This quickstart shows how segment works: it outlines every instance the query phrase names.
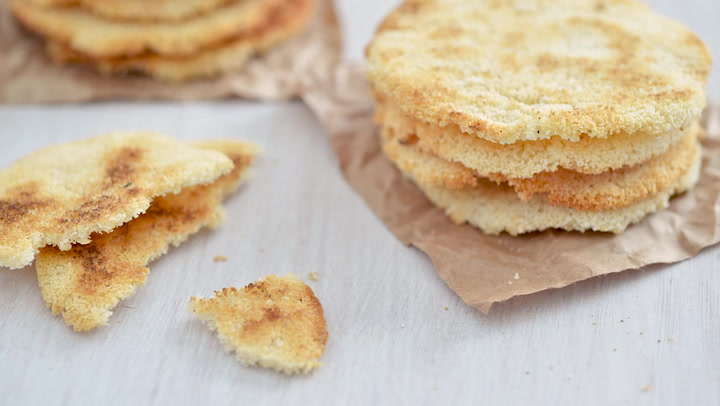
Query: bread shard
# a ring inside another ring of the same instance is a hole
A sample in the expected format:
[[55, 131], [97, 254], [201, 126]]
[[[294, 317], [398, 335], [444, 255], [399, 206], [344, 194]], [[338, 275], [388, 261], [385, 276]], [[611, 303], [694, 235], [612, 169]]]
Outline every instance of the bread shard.
[[120, 301], [134, 294], [137, 288], [145, 284], [149, 271], [148, 264], [167, 252], [171, 246], [177, 246], [202, 228], [218, 226], [224, 217], [224, 211], [221, 205], [222, 200], [235, 190], [245, 177], [257, 151], [255, 145], [237, 141], [213, 141], [193, 143], [194, 147], [221, 152], [234, 162], [233, 170], [210, 184], [190, 186], [177, 193], [156, 198], [148, 210], [135, 219], [108, 233], [92, 235], [92, 241], [86, 245], [76, 245], [65, 252], [53, 247], [43, 248], [37, 257], [36, 268], [42, 296], [53, 314], [61, 314], [68, 325], [79, 331], [87, 331], [106, 324], [114, 308]]
[[131, 220], [147, 210], [154, 198], [177, 192], [188, 186], [210, 183], [232, 169], [233, 164], [224, 154], [214, 151], [197, 149], [160, 134], [121, 132], [45, 148], [31, 153], [0, 171], [0, 267], [20, 268], [30, 264], [41, 247], [52, 245], [67, 251], [74, 243], [89, 244], [91, 234], [107, 232]]
[[506, 232], [514, 235], [551, 228], [619, 232], [649, 214], [667, 206], [672, 195], [689, 190], [699, 180], [701, 130], [697, 123], [705, 102], [705, 85], [712, 61], [704, 43], [679, 23], [658, 15], [636, 0], [505, 0], [407, 0], [384, 19], [366, 50], [369, 77], [377, 104], [376, 117], [384, 152], [393, 163], [456, 222], [467, 222], [491, 234]]
[[308, 373], [321, 365], [319, 359], [324, 351], [328, 334], [322, 306], [312, 290], [293, 273], [282, 277], [270, 275], [241, 289], [227, 288], [215, 292], [215, 296], [210, 298], [191, 297], [189, 309], [198, 317], [207, 322], [211, 329], [215, 330], [228, 351], [234, 351], [238, 359], [246, 365], [266, 367], [290, 374]]

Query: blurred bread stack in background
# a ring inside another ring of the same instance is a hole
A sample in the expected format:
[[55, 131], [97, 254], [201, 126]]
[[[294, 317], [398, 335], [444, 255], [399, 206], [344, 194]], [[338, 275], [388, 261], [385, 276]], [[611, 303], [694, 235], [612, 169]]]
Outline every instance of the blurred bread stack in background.
[[48, 55], [56, 64], [78, 63], [91, 66], [106, 75], [144, 74], [165, 81], [184, 81], [196, 78], [213, 76], [241, 69], [252, 56], [265, 52], [295, 36], [306, 26], [312, 15], [315, 0], [9, 0], [10, 10], [21, 24], [44, 38]]
[[504, 0], [408, 0], [386, 17], [366, 51], [369, 76], [377, 103], [376, 120], [380, 126], [383, 148], [389, 159], [456, 223], [467, 222], [491, 234], [506, 232], [514, 235], [551, 228], [582, 231], [591, 230], [619, 233], [648, 214], [667, 207], [672, 196], [690, 189], [698, 180], [701, 163], [699, 118], [706, 102], [705, 87], [712, 61], [704, 43], [686, 28], [633, 0]]

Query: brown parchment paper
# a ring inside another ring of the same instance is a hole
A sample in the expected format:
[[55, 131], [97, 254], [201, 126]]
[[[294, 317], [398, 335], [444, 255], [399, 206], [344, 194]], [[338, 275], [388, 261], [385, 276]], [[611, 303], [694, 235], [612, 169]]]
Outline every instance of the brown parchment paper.
[[141, 77], [112, 78], [100, 76], [89, 68], [80, 66], [57, 66], [49, 62], [44, 54], [42, 41], [21, 28], [12, 17], [6, 6], [6, 0], [0, 0], [0, 103], [36, 103], [81, 102], [112, 99], [155, 100], [195, 100], [237, 97], [261, 100], [276, 100], [297, 97], [318, 78], [325, 77], [336, 65], [341, 51], [341, 39], [332, 0], [319, 0], [313, 19], [303, 33], [263, 55], [250, 61], [244, 70], [214, 79], [196, 81], [183, 84], [164, 83]]
[[383, 155], [372, 116], [373, 106], [364, 72], [360, 66], [341, 66], [325, 90], [306, 95], [305, 100], [318, 115], [330, 133], [334, 149], [345, 177], [371, 208], [401, 241], [419, 248], [431, 258], [440, 276], [466, 303], [487, 313], [493, 304], [513, 297], [561, 287], [599, 275], [640, 268], [649, 264], [678, 262], [694, 256], [702, 249], [720, 242], [720, 106], [708, 109], [703, 117], [708, 138], [704, 142], [703, 170], [699, 183], [693, 191], [673, 199], [669, 208], [649, 216], [620, 235], [550, 231], [517, 237], [507, 235], [489, 236], [470, 226], [457, 226], [450, 221], [441, 209], [435, 208], [411, 182], [405, 179]]

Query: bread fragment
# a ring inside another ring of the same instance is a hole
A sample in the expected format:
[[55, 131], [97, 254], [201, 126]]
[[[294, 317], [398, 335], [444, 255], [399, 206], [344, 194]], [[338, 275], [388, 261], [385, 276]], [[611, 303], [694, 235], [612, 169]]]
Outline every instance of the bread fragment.
[[193, 55], [174, 57], [147, 53], [130, 57], [97, 58], [78, 52], [59, 42], [50, 41], [47, 46], [48, 55], [55, 63], [80, 63], [95, 67], [102, 73], [108, 75], [143, 73], [158, 79], [173, 82], [212, 76], [241, 69], [252, 56], [270, 49], [301, 31], [309, 20], [314, 4], [314, 0], [288, 0], [286, 5], [273, 11], [266, 24], [252, 31], [225, 42], [200, 51]]
[[210, 184], [187, 187], [178, 193], [159, 197], [155, 199], [149, 209], [135, 219], [108, 233], [92, 235], [92, 242], [86, 245], [76, 245], [66, 252], [53, 247], [43, 248], [37, 257], [36, 268], [42, 296], [53, 314], [61, 314], [68, 325], [79, 331], [87, 331], [106, 324], [114, 308], [120, 301], [134, 294], [137, 288], [145, 284], [149, 271], [148, 264], [162, 255], [172, 246], [177, 246], [203, 227], [217, 227], [225, 215], [220, 202], [235, 189], [246, 174], [257, 150], [254, 145], [237, 141], [215, 141], [192, 144], [196, 147], [221, 152], [230, 158], [234, 164], [233, 170]]
[[384, 20], [366, 51], [369, 77], [375, 90], [388, 96], [406, 113], [423, 122], [444, 126], [455, 125], [462, 131], [501, 144], [556, 137], [577, 142], [582, 137], [606, 138], [617, 134], [633, 134], [640, 131], [654, 135], [689, 126], [700, 114], [706, 103], [705, 84], [711, 65], [711, 57], [704, 43], [681, 24], [659, 15], [636, 0], [553, 0], [533, 1], [511, 0], [407, 0]]
[[99, 18], [79, 7], [49, 8], [32, 6], [25, 0], [10, 0], [9, 5], [11, 10], [21, 23], [31, 30], [50, 40], [64, 44], [74, 50], [94, 58], [107, 58], [129, 56], [151, 52], [163, 55], [182, 56], [193, 55], [208, 47], [222, 43], [242, 34], [250, 32], [266, 24], [271, 11], [284, 4], [285, 0], [244, 0], [218, 9], [212, 12], [191, 20], [178, 22], [139, 23], [111, 21]]
[[20, 268], [31, 263], [39, 248], [48, 245], [58, 246], [62, 250], [68, 250], [73, 243], [87, 244], [92, 233], [110, 231], [144, 212], [155, 197], [178, 192], [184, 187], [211, 182], [232, 169], [232, 162], [220, 152], [196, 149], [161, 134], [147, 133], [121, 132], [45, 148], [31, 153], [0, 172], [0, 266]]
[[311, 288], [292, 273], [282, 277], [270, 275], [241, 289], [227, 288], [215, 292], [215, 297], [206, 298], [191, 297], [189, 305], [190, 311], [203, 320], [207, 322], [211, 329], [216, 330], [227, 351], [234, 351], [238, 359], [246, 365], [270, 368], [289, 374], [308, 373], [321, 365], [319, 359], [324, 351], [328, 335], [322, 307]]

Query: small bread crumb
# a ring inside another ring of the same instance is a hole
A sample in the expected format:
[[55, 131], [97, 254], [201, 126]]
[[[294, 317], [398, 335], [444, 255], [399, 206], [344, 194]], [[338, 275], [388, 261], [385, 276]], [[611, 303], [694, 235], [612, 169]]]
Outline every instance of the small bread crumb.
[[450, 309], [448, 307], [444, 307], [444, 310], [448, 311], [446, 310]]
[[227, 261], [227, 257], [220, 255], [218, 255], [214, 257], [214, 261], [217, 262], [223, 262]]
[[282, 277], [270, 275], [241, 289], [227, 288], [215, 292], [215, 297], [209, 298], [191, 297], [189, 305], [190, 311], [207, 323], [211, 329], [215, 330], [228, 351], [234, 351], [239, 361], [247, 365], [271, 368], [288, 374], [307, 373], [321, 365], [319, 359], [325, 350], [328, 334], [322, 307], [311, 288], [292, 273]]
[[317, 281], [318, 279], [318, 277], [316, 272], [310, 272], [309, 274], [309, 278], [314, 281]]
[[642, 390], [642, 391], [646, 392], [650, 391], [651, 387], [650, 385], [647, 385], [643, 387]]
[[520, 278], [519, 273], [516, 272], [514, 275], [514, 279], [517, 280], [521, 279]]
[[669, 341], [673, 341], [675, 340], [675, 336], [673, 335], [668, 338]]
[[511, 281], [507, 281], [508, 285], [512, 285], [514, 283]]

